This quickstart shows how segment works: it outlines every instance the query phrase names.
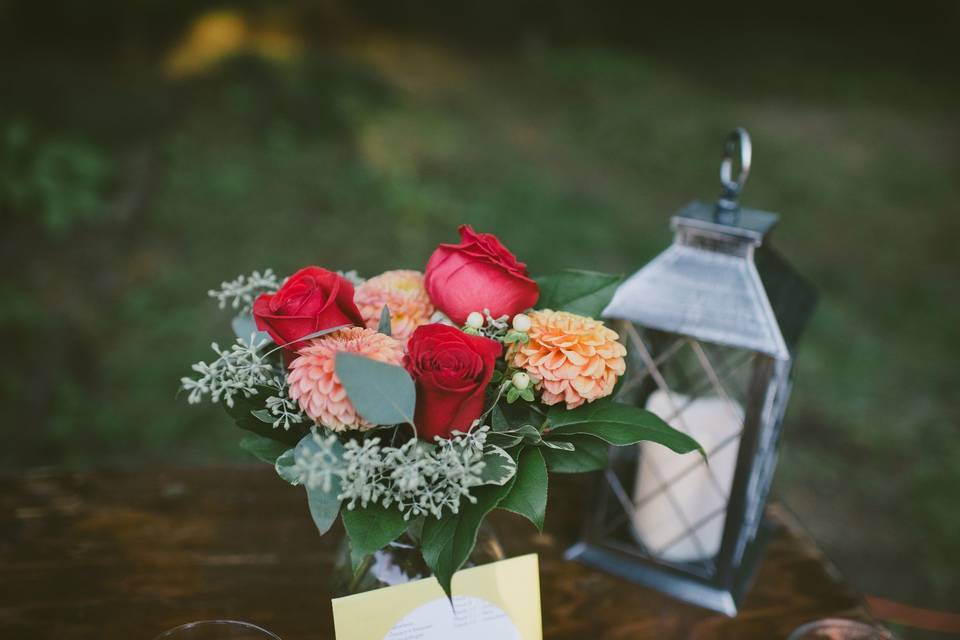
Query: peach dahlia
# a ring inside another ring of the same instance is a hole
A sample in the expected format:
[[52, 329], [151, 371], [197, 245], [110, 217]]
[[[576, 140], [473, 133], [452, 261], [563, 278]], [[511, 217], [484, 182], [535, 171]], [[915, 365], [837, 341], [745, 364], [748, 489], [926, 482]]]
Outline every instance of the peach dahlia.
[[531, 324], [528, 334], [529, 340], [526, 344], [514, 343], [506, 357], [512, 367], [528, 372], [541, 394], [541, 401], [550, 406], [562, 402], [571, 409], [611, 394], [618, 378], [624, 373], [626, 349], [618, 340], [618, 334], [604, 325], [601, 321], [567, 312], [547, 310], [529, 312]]
[[354, 299], [359, 309], [367, 327], [377, 329], [384, 304], [388, 306], [391, 316], [391, 331], [393, 336], [405, 343], [417, 327], [429, 322], [434, 309], [424, 285], [424, 275], [414, 270], [392, 270], [369, 279], [357, 287]]
[[401, 341], [368, 328], [351, 327], [314, 339], [298, 351], [298, 355], [290, 364], [288, 377], [289, 395], [312, 420], [335, 431], [358, 430], [362, 431], [370, 429], [373, 425], [364, 420], [355, 409], [335, 372], [335, 360], [338, 352], [355, 353], [387, 364], [400, 365], [404, 356]]

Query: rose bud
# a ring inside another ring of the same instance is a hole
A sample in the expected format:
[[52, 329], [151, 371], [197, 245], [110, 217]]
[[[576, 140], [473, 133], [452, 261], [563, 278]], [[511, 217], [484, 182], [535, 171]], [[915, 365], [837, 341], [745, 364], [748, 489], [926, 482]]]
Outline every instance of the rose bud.
[[364, 326], [363, 319], [354, 301], [354, 287], [346, 278], [322, 268], [311, 266], [300, 270], [290, 277], [275, 294], [262, 294], [255, 300], [252, 311], [258, 330], [267, 332], [277, 345], [289, 345], [287, 351], [292, 353], [304, 345], [294, 343], [306, 335], [341, 325]]
[[425, 270], [425, 284], [433, 304], [459, 325], [464, 325], [470, 312], [487, 309], [492, 317], [511, 316], [534, 306], [539, 296], [539, 286], [529, 277], [525, 264], [518, 262], [515, 256], [504, 247], [493, 234], [476, 233], [468, 224], [460, 226], [461, 244], [441, 244], [430, 257]]
[[486, 337], [469, 335], [457, 328], [445, 324], [433, 323], [417, 328], [408, 342], [405, 366], [415, 381], [417, 395], [414, 421], [420, 438], [432, 443], [435, 437], [449, 438], [453, 431], [466, 432], [483, 412], [486, 389], [493, 375], [496, 359], [501, 355], [502, 347], [498, 341]]

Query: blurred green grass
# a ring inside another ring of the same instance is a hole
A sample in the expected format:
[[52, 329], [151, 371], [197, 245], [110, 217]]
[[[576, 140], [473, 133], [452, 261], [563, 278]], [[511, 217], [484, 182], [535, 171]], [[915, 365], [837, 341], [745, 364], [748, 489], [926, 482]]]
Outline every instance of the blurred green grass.
[[[777, 491], [866, 590], [922, 604], [954, 607], [960, 592], [960, 414], [954, 386], [960, 349], [958, 171], [957, 87], [951, 76], [909, 73], [902, 67], [851, 62], [844, 47], [810, 56], [802, 39], [771, 33], [748, 50], [716, 50], [682, 41], [673, 48], [627, 49], [606, 45], [552, 46], [536, 37], [507, 50], [473, 50], [422, 38], [377, 32], [327, 46], [308, 41], [283, 63], [241, 49], [187, 78], [165, 76], [157, 55], [107, 58], [50, 51], [0, 64], [0, 79], [11, 91], [0, 113], [5, 140], [29, 130], [30, 149], [5, 147], [0, 167], [7, 184], [46, 184], [37, 158], [53, 149], [71, 148], [52, 174], [70, 176], [69, 188], [0, 195], [4, 221], [0, 315], [6, 355], [0, 378], [6, 425], [0, 467], [177, 464], [240, 459], [228, 419], [216, 408], [188, 407], [175, 389], [192, 362], [207, 357], [210, 339], [229, 339], [228, 319], [204, 293], [223, 279], [268, 266], [283, 274], [309, 263], [373, 274], [388, 268], [421, 268], [435, 244], [453, 239], [461, 221], [497, 235], [538, 274], [570, 266], [629, 274], [669, 243], [668, 216], [688, 200], [716, 196], [719, 142], [734, 125], [746, 126], [754, 137], [755, 166], [743, 198], [747, 205], [783, 213], [774, 242], [822, 291], [821, 305], [802, 347], [794, 398], [787, 420]], [[77, 216], [62, 222], [72, 197]]]

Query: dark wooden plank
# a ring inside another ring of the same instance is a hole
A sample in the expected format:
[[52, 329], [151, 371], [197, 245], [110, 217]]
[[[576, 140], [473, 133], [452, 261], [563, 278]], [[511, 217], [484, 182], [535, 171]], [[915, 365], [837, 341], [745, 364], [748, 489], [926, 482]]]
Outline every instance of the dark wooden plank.
[[[266, 467], [65, 474], [40, 472], [0, 479], [0, 638], [113, 639], [149, 639], [162, 630], [190, 620], [227, 617], [252, 621], [272, 630], [286, 640], [333, 638], [327, 579], [341, 532], [319, 539], [309, 518], [302, 489], [287, 486]], [[781, 526], [740, 615], [734, 620], [699, 610], [580, 565], [563, 561], [559, 555], [576, 537], [589, 485], [588, 478], [558, 476], [552, 487], [546, 534], [537, 535], [526, 522], [505, 513], [495, 519], [496, 530], [510, 555], [534, 551], [540, 554], [545, 637], [551, 639], [782, 638], [804, 621], [833, 615], [869, 619], [858, 598], [843, 585], [842, 579], [784, 512], [774, 508], [771, 515]]]

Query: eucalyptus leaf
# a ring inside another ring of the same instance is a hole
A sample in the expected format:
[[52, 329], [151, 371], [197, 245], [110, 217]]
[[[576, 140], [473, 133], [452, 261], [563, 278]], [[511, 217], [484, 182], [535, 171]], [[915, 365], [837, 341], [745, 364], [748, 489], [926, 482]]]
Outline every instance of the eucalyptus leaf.
[[271, 464], [275, 464], [277, 459], [289, 449], [287, 445], [272, 439], [251, 433], [244, 436], [239, 443], [242, 448], [264, 462]]
[[497, 507], [516, 513], [528, 519], [542, 532], [544, 523], [548, 492], [548, 479], [547, 468], [540, 448], [526, 448], [520, 455], [516, 477], [511, 490]]
[[[311, 516], [320, 535], [325, 534], [335, 522], [340, 510], [341, 501], [337, 498], [341, 490], [341, 481], [338, 475], [332, 475], [326, 491], [323, 486], [311, 487], [304, 485], [308, 501], [308, 505]], [[294, 469], [297, 455], [305, 455], [320, 449], [320, 445], [316, 441], [312, 434], [306, 434], [294, 448], [286, 450], [275, 459], [275, 468], [279, 476], [291, 484], [295, 485], [300, 484], [300, 473]], [[344, 446], [338, 441], [334, 441], [330, 451], [338, 460], [332, 464], [337, 464], [342, 458], [344, 451]]]
[[486, 484], [503, 485], [513, 477], [518, 466], [512, 456], [500, 447], [488, 445], [484, 451], [483, 461], [485, 464], [481, 476], [482, 484]]
[[381, 311], [378, 328], [379, 332], [389, 336], [392, 336], [392, 328], [390, 311], [388, 306], [384, 305]]
[[565, 435], [580, 434], [591, 435], [615, 446], [623, 446], [645, 441], [655, 442], [664, 445], [678, 453], [686, 453], [697, 450], [704, 455], [701, 447], [693, 438], [675, 429], [653, 413], [634, 406], [611, 401], [598, 401], [570, 410], [557, 406], [552, 407], [548, 413], [549, 433], [553, 435]]
[[570, 451], [548, 448], [541, 449], [548, 471], [556, 473], [584, 473], [603, 469], [607, 466], [610, 445], [600, 439], [590, 435], [571, 435], [563, 436], [563, 440], [551, 439], [544, 441], [554, 444], [561, 442], [566, 442], [574, 446], [574, 450]]
[[424, 560], [449, 598], [451, 594], [452, 576], [459, 570], [470, 555], [476, 543], [477, 533], [481, 523], [488, 513], [494, 509], [509, 492], [515, 480], [515, 475], [503, 485], [488, 485], [472, 489], [471, 494], [476, 500], [475, 504], [463, 499], [459, 514], [446, 513], [439, 519], [429, 517], [425, 519], [422, 532], [421, 549]]
[[[297, 457], [307, 457], [320, 451], [321, 445], [315, 439], [311, 432], [302, 437], [295, 447], [284, 452], [276, 461], [275, 467], [279, 476], [292, 484], [299, 484], [300, 474], [294, 468]], [[334, 458], [330, 462], [332, 475], [336, 476], [336, 472], [344, 466], [342, 461], [345, 449], [342, 443], [334, 439], [329, 446], [329, 453]]]
[[402, 423], [413, 424], [413, 418], [416, 395], [414, 383], [409, 374], [401, 367], [380, 362], [354, 354], [341, 352], [336, 355], [335, 371], [343, 385], [351, 402], [363, 418], [376, 425], [388, 425]]
[[598, 318], [609, 303], [622, 279], [618, 276], [583, 270], [565, 270], [555, 274], [541, 277], [536, 279], [540, 289], [538, 308], [567, 311], [581, 315]]
[[340, 478], [334, 477], [331, 482], [330, 491], [323, 491], [322, 488], [306, 489], [310, 513], [320, 535], [325, 534], [333, 525], [340, 511], [341, 501], [337, 498], [341, 489], [341, 483]]
[[277, 473], [280, 477], [292, 485], [298, 485], [300, 476], [299, 472], [295, 470], [295, 451], [291, 448], [286, 451], [277, 458], [274, 465]]
[[[299, 440], [295, 448], [296, 453], [303, 455], [305, 454], [314, 453], [322, 447], [316, 440], [313, 433], [308, 433]], [[340, 441], [335, 439], [332, 443], [332, 452], [338, 459], [342, 459], [345, 449], [343, 445]], [[322, 438], [323, 431], [318, 431]]]
[[350, 540], [351, 554], [356, 566], [357, 561], [384, 547], [405, 532], [409, 523], [405, 521], [401, 512], [395, 508], [386, 508], [378, 504], [370, 504], [365, 509], [358, 506], [353, 510], [343, 509], [341, 515], [345, 529]]
[[250, 341], [253, 334], [255, 343], [260, 344], [268, 344], [273, 343], [270, 335], [257, 329], [255, 321], [251, 313], [244, 314], [235, 316], [231, 321], [231, 326], [236, 337], [246, 342]]

